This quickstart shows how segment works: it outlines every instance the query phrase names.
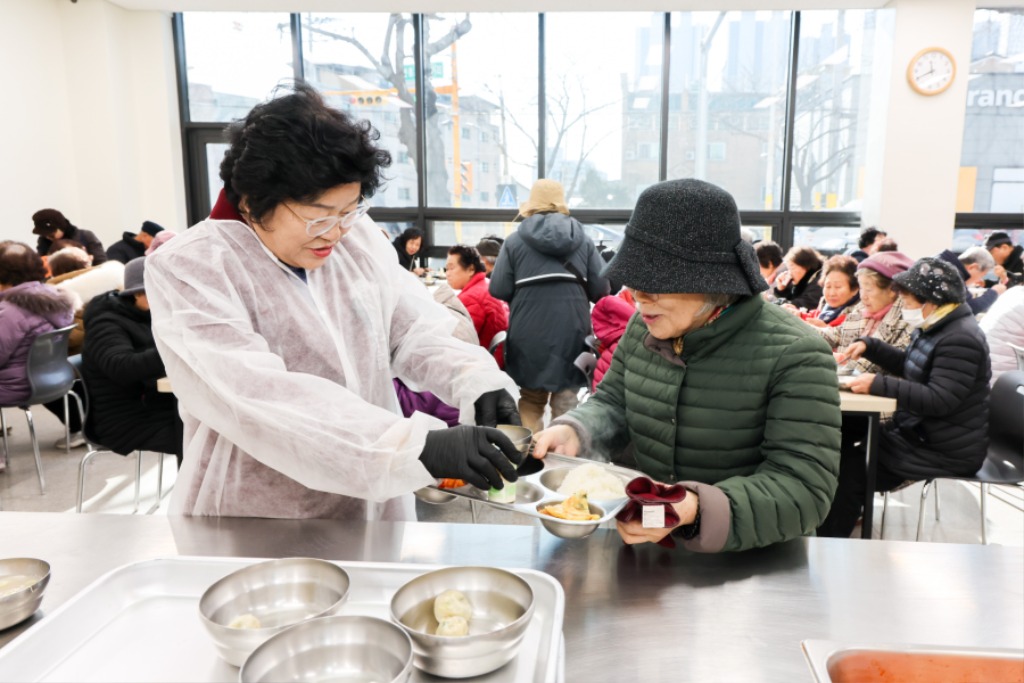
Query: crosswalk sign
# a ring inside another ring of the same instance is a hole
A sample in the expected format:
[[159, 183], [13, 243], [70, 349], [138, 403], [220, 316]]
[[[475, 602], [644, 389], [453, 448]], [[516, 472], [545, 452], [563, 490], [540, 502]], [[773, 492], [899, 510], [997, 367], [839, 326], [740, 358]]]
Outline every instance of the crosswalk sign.
[[498, 185], [499, 191], [499, 195], [498, 208], [518, 208], [518, 204], [516, 194], [516, 188], [514, 184], [504, 184]]

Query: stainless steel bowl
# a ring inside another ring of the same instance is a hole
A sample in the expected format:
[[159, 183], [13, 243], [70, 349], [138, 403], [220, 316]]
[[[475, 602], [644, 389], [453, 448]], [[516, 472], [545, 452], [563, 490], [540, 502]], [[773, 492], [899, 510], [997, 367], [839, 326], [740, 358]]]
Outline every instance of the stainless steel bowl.
[[[234, 666], [240, 666], [257, 647], [273, 636], [289, 627], [311, 618], [332, 614], [346, 601], [350, 585], [349, 574], [335, 564], [323, 560], [308, 558], [289, 558], [258, 563], [233, 572], [208, 588], [200, 599], [199, 608], [201, 620], [211, 636], [221, 657]], [[227, 625], [242, 615], [252, 615], [260, 621], [260, 628], [232, 628]]]
[[[428, 673], [449, 678], [463, 678], [485, 674], [496, 670], [514, 658], [534, 613], [534, 597], [532, 589], [524, 579], [509, 571], [487, 567], [453, 567], [427, 573], [408, 582], [397, 591], [391, 601], [391, 618], [409, 634], [412, 639], [416, 667]], [[453, 637], [434, 635], [438, 625], [433, 609], [435, 597], [450, 589], [461, 591], [473, 605], [469, 636]]]
[[[542, 514], [540, 520], [543, 527], [555, 536], [566, 539], [578, 539], [587, 537], [600, 527], [600, 521], [569, 521], [550, 516], [542, 513], [544, 507], [562, 502], [561, 500], [548, 500], [537, 505], [536, 510]], [[602, 508], [588, 500], [590, 512], [602, 518], [605, 514]]]
[[532, 437], [532, 430], [521, 426], [500, 424], [495, 427], [507, 436], [521, 453], [526, 453], [530, 445]]
[[267, 640], [252, 653], [240, 669], [239, 683], [254, 683], [288, 681], [339, 681], [390, 683], [403, 683], [410, 678], [413, 668], [413, 646], [410, 638], [403, 629], [385, 620], [367, 616], [331, 616], [311, 620], [289, 628]]
[[414, 491], [414, 494], [417, 499], [430, 504], [444, 504], [449, 503], [455, 500], [458, 496], [433, 488], [425, 487]]
[[10, 588], [9, 594], [6, 590], [0, 590], [0, 630], [8, 628], [23, 621], [36, 612], [42, 601], [45, 589], [50, 579], [50, 567], [47, 562], [32, 558], [12, 558], [0, 560], [0, 584], [5, 583], [4, 579], [19, 584], [28, 584]]

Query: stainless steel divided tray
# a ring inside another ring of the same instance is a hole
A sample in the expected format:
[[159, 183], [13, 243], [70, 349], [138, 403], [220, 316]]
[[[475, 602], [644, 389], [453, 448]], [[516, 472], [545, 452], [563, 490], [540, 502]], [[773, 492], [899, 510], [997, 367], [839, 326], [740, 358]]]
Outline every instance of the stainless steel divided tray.
[[567, 473], [572, 469], [588, 464], [595, 465], [618, 477], [624, 485], [635, 477], [644, 476], [641, 472], [606, 463], [549, 453], [543, 459], [534, 461], [543, 469], [525, 475], [521, 465], [519, 478], [516, 484], [516, 501], [512, 503], [502, 503], [489, 500], [487, 492], [470, 485], [452, 489], [442, 489], [432, 486], [418, 493], [423, 500], [434, 503], [450, 502], [454, 496], [462, 497], [498, 508], [524, 514], [540, 519], [553, 534], [572, 536], [571, 527], [583, 527], [592, 530], [602, 523], [612, 520], [629, 499], [624, 497], [607, 500], [589, 497], [592, 513], [600, 515], [599, 519], [585, 522], [576, 522], [554, 518], [539, 511], [542, 507], [560, 502], [569, 496], [557, 492]]
[[[129, 564], [106, 574], [0, 650], [0, 681], [80, 681], [133, 682], [158, 681], [237, 682], [239, 670], [222, 661], [199, 619], [198, 600], [210, 585], [233, 571], [264, 560], [182, 557]], [[565, 594], [556, 579], [544, 573], [527, 569], [512, 570], [528, 582], [535, 593], [535, 612], [515, 660], [495, 672], [471, 680], [498, 683], [563, 683], [564, 677], [562, 630]], [[408, 581], [439, 566], [387, 563], [338, 562], [351, 576], [350, 596], [338, 614], [365, 615], [389, 619], [389, 603], [396, 590]], [[415, 670], [411, 681], [444, 681]]]

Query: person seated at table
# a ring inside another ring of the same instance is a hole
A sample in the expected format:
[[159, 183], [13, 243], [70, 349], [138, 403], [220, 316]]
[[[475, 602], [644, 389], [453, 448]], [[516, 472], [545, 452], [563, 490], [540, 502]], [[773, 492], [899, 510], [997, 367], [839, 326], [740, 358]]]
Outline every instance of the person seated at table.
[[136, 450], [175, 454], [180, 468], [183, 453], [182, 426], [174, 394], [158, 392], [157, 381], [167, 374], [153, 336], [148, 298], [145, 291], [144, 276], [146, 256], [131, 260], [124, 268], [124, 290], [109, 292], [94, 299], [86, 308], [84, 317], [87, 333], [82, 356], [82, 371], [89, 399], [85, 432], [89, 438], [122, 455], [127, 455]]
[[772, 241], [762, 241], [754, 245], [756, 255], [758, 260], [760, 273], [770, 287], [774, 286], [775, 281], [778, 276], [786, 271], [783, 259], [783, 253], [781, 247], [776, 243]]
[[52, 277], [46, 282], [58, 289], [72, 294], [76, 305], [74, 322], [76, 327], [69, 340], [69, 355], [75, 355], [81, 352], [85, 332], [82, 318], [85, 306], [98, 295], [123, 288], [124, 264], [114, 260], [110, 260], [97, 266], [92, 265], [92, 257], [81, 248], [66, 247], [50, 255], [49, 262]]
[[992, 232], [986, 239], [984, 246], [991, 254], [996, 264], [994, 271], [998, 284], [1009, 286], [1020, 285], [1024, 280], [1024, 245], [1014, 245], [1008, 233], [1000, 231]]
[[857, 249], [849, 251], [847, 255], [853, 256], [860, 263], [877, 252], [882, 243], [887, 237], [887, 233], [874, 226], [863, 227], [859, 235]]
[[54, 242], [63, 239], [73, 240], [81, 244], [92, 257], [94, 265], [99, 265], [109, 260], [102, 244], [96, 235], [91, 231], [79, 228], [71, 223], [61, 212], [55, 209], [43, 209], [33, 214], [32, 218], [34, 225], [32, 233], [38, 235], [37, 244], [37, 251], [40, 256], [47, 256]]
[[[966, 291], [962, 278], [953, 266], [938, 258], [922, 258], [905, 272], [895, 275], [894, 284], [903, 302], [903, 317], [914, 329], [910, 346], [904, 350], [865, 336], [847, 347], [846, 355], [853, 358], [866, 357], [886, 370], [887, 374], [865, 373], [853, 379], [849, 389], [856, 393], [895, 398], [898, 406], [892, 420], [884, 425], [880, 434], [875, 490], [888, 492], [906, 482], [938, 477], [973, 476], [987, 457], [990, 363], [985, 337], [966, 303]], [[850, 537], [860, 515], [865, 491], [865, 453], [860, 446], [842, 452], [838, 489], [830, 513], [818, 530], [819, 536]]]
[[557, 419], [536, 437], [535, 458], [551, 452], [600, 458], [631, 443], [632, 465], [657, 482], [682, 485], [689, 493], [673, 507], [679, 518], [676, 528], [644, 528], [640, 522], [619, 523], [618, 530], [626, 544], [663, 541], [671, 532], [687, 549], [704, 552], [733, 551], [768, 545], [812, 533], [828, 512], [836, 485], [840, 440], [840, 411], [835, 365], [827, 345], [806, 324], [758, 296], [766, 288], [753, 247], [741, 239], [739, 215], [734, 198], [723, 189], [699, 179], [658, 182], [641, 193], [624, 234], [623, 243], [606, 270], [632, 290], [638, 308], [619, 344], [598, 391], [579, 407]]
[[992, 383], [994, 383], [1002, 373], [1018, 369], [1019, 365], [1016, 353], [1011, 345], [1024, 349], [1024, 287], [1013, 287], [1001, 296], [981, 320], [980, 327], [986, 336], [990, 352], [992, 372]]
[[[893, 288], [893, 276], [905, 271], [914, 261], [900, 252], [884, 252], [868, 258], [861, 262], [856, 271], [860, 302], [849, 311], [844, 321], [837, 327], [825, 327], [817, 330], [833, 350], [841, 354], [850, 344], [860, 337], [872, 337], [898, 348], [905, 348], [910, 342], [910, 328], [902, 317], [902, 301]], [[862, 372], [880, 372], [879, 368], [864, 358], [854, 361], [841, 357], [840, 362], [852, 362], [851, 370]]]
[[823, 297], [817, 309], [799, 315], [803, 320], [814, 327], [836, 327], [845, 320], [847, 312], [859, 302], [859, 285], [856, 277], [857, 261], [849, 256], [837, 255], [828, 259], [823, 266], [821, 283], [822, 282]]
[[979, 246], [967, 248], [959, 256], [950, 250], [945, 250], [938, 255], [939, 258], [954, 266], [964, 280], [968, 294], [966, 303], [975, 315], [985, 313], [995, 302], [999, 295], [1007, 291], [1007, 286], [999, 282], [989, 289], [984, 277], [994, 270], [996, 264], [989, 251]]
[[774, 296], [798, 309], [810, 310], [816, 307], [822, 295], [822, 287], [819, 280], [823, 261], [822, 257], [813, 247], [797, 246], [790, 249], [784, 259], [787, 271], [776, 277], [773, 292]]
[[487, 235], [480, 240], [476, 247], [484, 264], [488, 278], [493, 270], [493, 269], [502, 246], [504, 242], [504, 238], [494, 235]]
[[[33, 393], [28, 376], [28, 358], [33, 343], [38, 335], [71, 325], [74, 307], [70, 295], [45, 284], [45, 268], [41, 258], [29, 245], [12, 241], [0, 242], [0, 406], [19, 406]], [[0, 469], [4, 462], [0, 458]]]
[[[492, 296], [489, 291], [489, 283], [484, 264], [475, 248], [465, 245], [456, 245], [449, 248], [445, 271], [447, 283], [453, 290], [459, 290], [458, 298], [463, 303], [473, 320], [475, 329], [481, 346], [488, 350], [495, 334], [508, 331], [508, 307], [506, 303]], [[500, 348], [495, 351], [494, 355], [500, 367], [504, 367], [503, 352]]]
[[424, 274], [427, 270], [424, 264], [424, 259], [420, 254], [423, 244], [423, 231], [411, 226], [393, 240], [393, 245], [398, 255], [400, 264], [404, 269], [412, 272], [418, 276]]
[[108, 258], [126, 264], [133, 259], [146, 255], [148, 249], [158, 235], [164, 231], [163, 227], [152, 221], [147, 220], [142, 223], [141, 227], [137, 233], [127, 231], [123, 232], [122, 239], [109, 246], [106, 251]]

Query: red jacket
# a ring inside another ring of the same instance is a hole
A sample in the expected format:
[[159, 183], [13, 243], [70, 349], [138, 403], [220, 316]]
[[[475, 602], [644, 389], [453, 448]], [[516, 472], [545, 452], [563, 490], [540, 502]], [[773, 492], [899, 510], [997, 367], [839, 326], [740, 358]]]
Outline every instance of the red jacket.
[[610, 366], [613, 354], [620, 338], [624, 332], [630, 319], [635, 311], [635, 307], [624, 299], [618, 296], [608, 296], [599, 300], [592, 312], [592, 321], [594, 334], [598, 341], [600, 352], [594, 372], [594, 391], [605, 373]]
[[[508, 330], [508, 307], [506, 303], [495, 298], [489, 293], [489, 283], [485, 273], [481, 272], [475, 274], [457, 296], [468, 311], [474, 323], [480, 344], [486, 349], [496, 333]], [[500, 367], [504, 368], [503, 355], [503, 349], [499, 348], [495, 355]]]

